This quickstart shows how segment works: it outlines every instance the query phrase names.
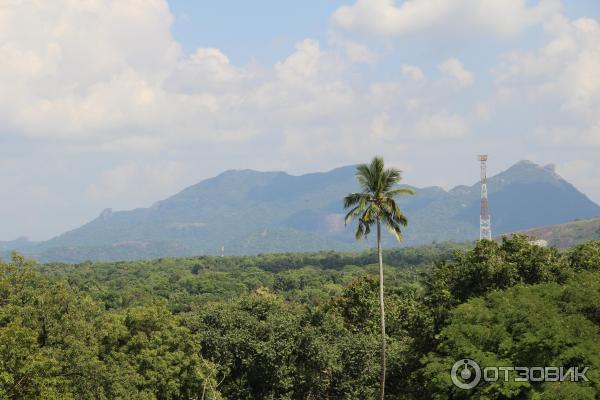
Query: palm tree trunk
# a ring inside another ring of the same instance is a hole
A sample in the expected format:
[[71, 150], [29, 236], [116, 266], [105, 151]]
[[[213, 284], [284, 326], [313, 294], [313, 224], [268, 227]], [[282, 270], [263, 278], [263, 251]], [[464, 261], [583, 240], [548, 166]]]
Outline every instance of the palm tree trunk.
[[379, 218], [377, 221], [377, 246], [379, 262], [379, 295], [380, 305], [381, 327], [381, 359], [380, 392], [380, 400], [384, 400], [386, 368], [386, 346], [385, 323], [384, 289], [383, 263], [381, 241], [381, 226]]

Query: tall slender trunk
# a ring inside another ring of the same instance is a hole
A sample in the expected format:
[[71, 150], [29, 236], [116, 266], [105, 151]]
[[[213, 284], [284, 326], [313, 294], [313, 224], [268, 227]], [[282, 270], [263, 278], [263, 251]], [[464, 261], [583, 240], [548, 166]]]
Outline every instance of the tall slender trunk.
[[384, 400], [386, 370], [386, 346], [385, 323], [384, 289], [383, 261], [382, 257], [381, 236], [381, 226], [379, 218], [377, 221], [377, 247], [379, 262], [379, 295], [380, 305], [381, 327], [381, 370], [380, 375], [380, 400]]

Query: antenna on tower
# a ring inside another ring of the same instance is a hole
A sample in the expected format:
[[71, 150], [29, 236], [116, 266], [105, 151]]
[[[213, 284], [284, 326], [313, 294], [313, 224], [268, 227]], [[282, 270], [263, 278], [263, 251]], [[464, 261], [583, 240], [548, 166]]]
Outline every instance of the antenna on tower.
[[480, 155], [478, 156], [481, 166], [481, 200], [480, 223], [480, 240], [483, 239], [491, 240], [492, 236], [491, 229], [491, 217], [489, 209], [488, 197], [487, 184], [487, 163], [488, 155]]

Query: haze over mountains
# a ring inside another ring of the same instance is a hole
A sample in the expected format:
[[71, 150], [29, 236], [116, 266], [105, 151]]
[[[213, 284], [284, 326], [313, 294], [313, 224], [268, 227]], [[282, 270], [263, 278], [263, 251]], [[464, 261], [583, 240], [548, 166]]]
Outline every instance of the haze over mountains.
[[[201, 254], [220, 254], [223, 245], [225, 254], [236, 255], [291, 251], [350, 250], [367, 247], [369, 243], [355, 242], [351, 227], [344, 228], [342, 199], [347, 193], [358, 190], [354, 166], [346, 166], [327, 172], [293, 176], [283, 172], [261, 172], [250, 170], [227, 171], [213, 178], [202, 181], [150, 207], [126, 211], [104, 210], [94, 221], [44, 242], [33, 243], [22, 240], [0, 243], [0, 251], [19, 250], [45, 261], [67, 261], [132, 259]], [[555, 173], [552, 166], [540, 166], [528, 161], [521, 161], [505, 171], [488, 179], [493, 234], [498, 234], [600, 216], [600, 207]], [[462, 241], [478, 239], [480, 183], [467, 186], [458, 186], [448, 191], [438, 187], [416, 188], [418, 195], [400, 200], [401, 207], [410, 220], [403, 245], [415, 245], [439, 241]], [[387, 238], [385, 246], [398, 246], [391, 238]]]

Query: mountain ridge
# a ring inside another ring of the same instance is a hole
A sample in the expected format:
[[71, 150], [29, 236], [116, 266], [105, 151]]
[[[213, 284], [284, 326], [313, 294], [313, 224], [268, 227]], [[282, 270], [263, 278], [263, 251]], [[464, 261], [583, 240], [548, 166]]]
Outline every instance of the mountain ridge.
[[[147, 207], [121, 211], [103, 210], [98, 217], [81, 226], [43, 242], [27, 247], [26, 252], [43, 260], [67, 261], [128, 259], [201, 254], [220, 254], [224, 245], [226, 254], [235, 255], [291, 251], [348, 250], [361, 249], [373, 244], [369, 241], [356, 243], [350, 228], [344, 226], [342, 200], [347, 193], [359, 190], [355, 177], [355, 164], [324, 171], [295, 176], [283, 171], [227, 170], [214, 177], [201, 181]], [[529, 161], [521, 161], [488, 179], [493, 232], [498, 234], [571, 221], [577, 218], [589, 218], [600, 215], [600, 207], [556, 173], [552, 165], [541, 166]], [[436, 186], [416, 188], [418, 195], [399, 199], [399, 204], [410, 220], [403, 245], [415, 245], [441, 241], [462, 241], [478, 239], [480, 187], [477, 182], [471, 185], [457, 185], [449, 190]], [[398, 246], [393, 240], [385, 237], [385, 246]]]
[[533, 240], [544, 240], [548, 245], [560, 248], [568, 248], [590, 240], [600, 240], [600, 217], [596, 217], [584, 220], [575, 220], [561, 224], [542, 226], [516, 232], [515, 233], [527, 235]]

